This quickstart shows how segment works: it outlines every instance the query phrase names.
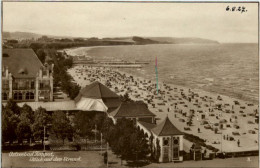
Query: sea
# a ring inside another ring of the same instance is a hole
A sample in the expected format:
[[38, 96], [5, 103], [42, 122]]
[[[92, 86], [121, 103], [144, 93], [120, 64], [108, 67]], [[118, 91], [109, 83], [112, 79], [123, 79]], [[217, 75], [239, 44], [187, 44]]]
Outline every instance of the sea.
[[82, 47], [70, 50], [76, 55], [87, 55], [96, 60], [113, 60], [136, 61], [149, 61], [149, 64], [145, 65], [141, 68], [121, 68], [119, 70], [152, 80], [156, 81], [155, 61], [157, 56], [157, 62], [158, 78], [159, 82], [163, 82], [206, 91], [228, 96], [239, 99], [258, 104], [259, 100], [259, 67], [258, 44], [227, 43], [225, 44], [163, 44], [141, 45], [103, 46], [105, 47]]

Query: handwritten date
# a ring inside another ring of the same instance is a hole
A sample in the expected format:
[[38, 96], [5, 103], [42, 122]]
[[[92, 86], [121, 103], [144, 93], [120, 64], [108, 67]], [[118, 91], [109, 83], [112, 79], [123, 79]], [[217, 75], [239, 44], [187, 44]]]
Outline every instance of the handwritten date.
[[247, 12], [247, 11], [246, 7], [242, 6], [232, 6], [234, 7], [227, 6], [226, 9], [226, 11], [237, 12], [241, 12], [242, 13]]

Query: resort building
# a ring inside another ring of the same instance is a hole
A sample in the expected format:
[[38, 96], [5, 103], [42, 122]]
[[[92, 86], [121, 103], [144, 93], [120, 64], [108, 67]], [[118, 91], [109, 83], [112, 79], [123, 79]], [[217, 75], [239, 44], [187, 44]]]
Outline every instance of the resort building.
[[[167, 116], [166, 119], [157, 125], [152, 123], [148, 123], [143, 121], [137, 121], [137, 127], [142, 130], [147, 134], [149, 139], [152, 135], [153, 139], [153, 144], [156, 149], [158, 143], [160, 146], [160, 153], [159, 162], [174, 162], [183, 161], [183, 155], [184, 151], [183, 146], [183, 136], [184, 134], [176, 128]], [[158, 141], [159, 143], [156, 142]]]
[[138, 102], [122, 102], [119, 107], [107, 115], [113, 119], [114, 123], [116, 123], [116, 120], [121, 118], [125, 118], [133, 120], [136, 122], [137, 121], [143, 121], [149, 123], [154, 123], [155, 121], [155, 116], [157, 116], [150, 111], [145, 103], [141, 101], [136, 101]]
[[74, 99], [77, 109], [80, 109], [84, 111], [97, 111], [110, 112], [114, 110], [119, 106], [121, 102], [119, 96], [101, 83], [96, 81], [97, 82], [94, 82], [82, 89], [76, 98]]
[[43, 101], [53, 101], [53, 65], [43, 65], [36, 55], [32, 49], [3, 49], [2, 62], [2, 102], [12, 98], [14, 100], [18, 102]]

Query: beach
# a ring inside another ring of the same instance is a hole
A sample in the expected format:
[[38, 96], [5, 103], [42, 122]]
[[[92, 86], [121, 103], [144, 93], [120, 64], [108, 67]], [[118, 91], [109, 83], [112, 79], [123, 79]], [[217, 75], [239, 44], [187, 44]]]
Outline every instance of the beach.
[[156, 80], [155, 75], [155, 57], [157, 57], [158, 80], [164, 83], [177, 85], [223, 95], [238, 99], [252, 102], [258, 105], [259, 81], [257, 44], [237, 44], [211, 44], [207, 45], [203, 44], [188, 44], [184, 45], [178, 44], [165, 44], [143, 45], [110, 46], [86, 47], [72, 48], [72, 50], [68, 49], [71, 54], [76, 55], [83, 55], [91, 57], [95, 60], [121, 60], [130, 62], [135, 61], [146, 61], [151, 63], [142, 66], [142, 68], [122, 68], [120, 71], [131, 73], [132, 75], [145, 78], [151, 80]]
[[[232, 152], [258, 150], [258, 123], [255, 122], [255, 117], [254, 113], [258, 106], [248, 102], [231, 98], [227, 96], [220, 95], [199, 90], [193, 90], [189, 88], [163, 83], [159, 83], [159, 92], [157, 95], [156, 85], [155, 81], [151, 81], [140, 77], [135, 77], [128, 73], [122, 72], [116, 69], [101, 67], [93, 67], [84, 65], [80, 65], [68, 70], [68, 71], [75, 81], [77, 83], [82, 87], [96, 81], [101, 82], [119, 95], [123, 95], [127, 92], [132, 100], [143, 101], [148, 104], [149, 110], [155, 114], [157, 119], [157, 123], [161, 122], [168, 114], [168, 116], [178, 129], [184, 132], [198, 136], [206, 141], [206, 144], [213, 146], [221, 151]], [[187, 126], [188, 117], [193, 113], [192, 126]], [[183, 144], [187, 151], [192, 144], [188, 142]], [[219, 128], [221, 124], [224, 129], [219, 129], [216, 133], [214, 128]], [[236, 142], [240, 141], [239, 147]]]

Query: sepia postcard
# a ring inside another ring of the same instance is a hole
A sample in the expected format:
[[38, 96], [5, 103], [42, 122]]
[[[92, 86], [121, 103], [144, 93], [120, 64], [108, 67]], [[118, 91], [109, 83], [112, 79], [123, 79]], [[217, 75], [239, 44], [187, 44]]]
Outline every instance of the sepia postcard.
[[135, 1], [100, 2], [68, 1], [3, 1], [2, 6], [2, 49], [1, 66], [2, 70], [1, 83], [1, 167], [6, 168], [93, 168], [136, 167], [153, 168], [176, 167], [259, 167], [259, 1], [241, 2], [206, 2], [198, 1], [194, 2], [180, 1], [176, 2], [162, 1], [153, 2]]

